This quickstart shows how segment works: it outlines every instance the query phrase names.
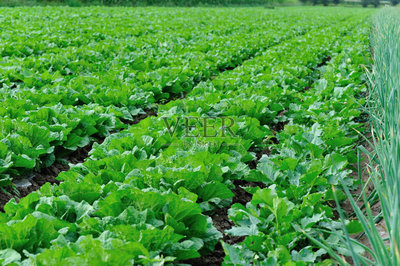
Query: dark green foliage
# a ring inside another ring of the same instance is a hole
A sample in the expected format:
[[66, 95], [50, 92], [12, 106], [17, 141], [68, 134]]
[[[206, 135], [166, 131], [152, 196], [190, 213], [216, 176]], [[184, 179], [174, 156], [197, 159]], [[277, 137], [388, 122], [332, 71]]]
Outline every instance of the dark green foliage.
[[[374, 7], [378, 7], [380, 3], [380, 0], [362, 0], [362, 2], [361, 2], [363, 7], [368, 7], [368, 5], [373, 5]], [[394, 0], [396, 1], [398, 0]]]
[[62, 5], [75, 6], [96, 5], [119, 6], [117, 5], [130, 6], [243, 6], [266, 5], [281, 1], [265, 0], [199, 0], [132, 0], [36, 0], [32, 1], [22, 0], [0, 0], [0, 6], [10, 6], [33, 5]]

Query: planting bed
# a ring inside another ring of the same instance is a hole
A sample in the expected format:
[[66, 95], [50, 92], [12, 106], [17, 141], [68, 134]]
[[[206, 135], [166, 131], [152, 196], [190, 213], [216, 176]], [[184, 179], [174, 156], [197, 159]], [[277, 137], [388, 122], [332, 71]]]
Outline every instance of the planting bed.
[[[342, 240], [345, 233], [334, 207], [334, 194], [342, 201], [346, 198], [340, 186], [356, 187], [357, 183], [352, 174], [357, 158], [355, 148], [364, 129], [362, 108], [367, 80], [363, 66], [368, 66], [371, 59], [368, 36], [371, 10], [361, 9], [296, 7], [271, 9], [259, 8], [178, 9], [162, 8], [49, 8], [0, 9], [2, 28], [0, 35], [0, 88], [0, 129], [0, 204], [4, 211], [0, 213], [0, 262], [5, 265], [125, 265], [133, 264], [250, 265], [331, 265], [336, 259], [310, 239], [317, 239], [344, 257], [352, 255]], [[344, 224], [350, 234], [360, 233], [360, 222], [347, 219]]]

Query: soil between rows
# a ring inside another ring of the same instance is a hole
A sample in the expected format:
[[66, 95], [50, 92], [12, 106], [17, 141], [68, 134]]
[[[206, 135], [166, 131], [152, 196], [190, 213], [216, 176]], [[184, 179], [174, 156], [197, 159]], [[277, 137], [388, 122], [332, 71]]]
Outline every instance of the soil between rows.
[[[21, 198], [38, 189], [43, 185], [48, 182], [52, 184], [59, 184], [60, 182], [56, 178], [60, 172], [69, 170], [69, 165], [56, 162], [52, 166], [33, 173], [33, 177], [28, 181], [32, 184], [27, 187], [23, 187], [17, 188], [18, 192], [9, 189], [9, 191], [0, 191], [0, 210], [3, 211], [4, 205], [12, 198]], [[221, 232], [223, 236], [221, 240], [230, 245], [242, 242], [246, 236], [237, 237], [226, 234], [225, 231], [231, 229], [234, 225], [228, 216], [228, 210], [230, 206], [216, 210], [211, 216], [214, 226]], [[246, 191], [243, 187], [256, 187], [265, 188], [265, 184], [258, 182], [250, 182], [242, 180], [234, 180], [235, 189], [231, 192], [235, 193], [231, 204], [239, 203], [243, 205], [251, 201], [252, 195]], [[221, 244], [219, 242], [211, 253], [196, 259], [187, 260], [183, 262], [192, 265], [221, 265], [224, 259], [225, 254]], [[72, 164], [82, 163], [87, 158], [93, 143], [74, 152], [68, 156], [67, 161]], [[153, 110], [134, 118], [134, 121], [122, 121], [130, 125], [138, 123], [149, 116], [156, 116], [157, 112]], [[257, 153], [256, 159], [249, 164], [251, 169], [255, 169], [259, 160], [263, 154], [269, 154], [270, 152], [267, 147], [266, 149]], [[287, 122], [279, 122], [271, 128], [276, 132], [280, 132], [284, 127]], [[318, 68], [326, 64], [331, 58], [329, 57], [318, 65]], [[307, 86], [303, 92], [309, 89]], [[225, 69], [230, 70], [235, 68]]]
[[[238, 237], [229, 235], [224, 231], [231, 229], [235, 224], [228, 218], [228, 209], [232, 206], [229, 206], [224, 208], [216, 210], [211, 216], [214, 226], [221, 232], [223, 236], [221, 240], [225, 243], [232, 245], [244, 241], [245, 236]], [[266, 188], [265, 184], [261, 182], [250, 182], [243, 180], [234, 180], [235, 189], [233, 190], [234, 196], [232, 200], [232, 204], [239, 203], [245, 206], [252, 199], [252, 195], [245, 190], [244, 187], [255, 187]], [[183, 261], [183, 263], [196, 266], [215, 265], [222, 265], [225, 255], [222, 245], [218, 243], [213, 251], [209, 254], [202, 256], [199, 258]], [[254, 160], [248, 163], [250, 169], [256, 169], [258, 162], [264, 154], [268, 155], [272, 154], [270, 148], [265, 146], [263, 150], [254, 151], [257, 157]], [[317, 66], [312, 74], [310, 75], [311, 77], [316, 74], [319, 79], [320, 77], [320, 68], [327, 64], [331, 60], [331, 56], [325, 56]], [[275, 134], [281, 132], [289, 121], [280, 121], [269, 126]], [[314, 81], [312, 81], [309, 86], [304, 88], [302, 91], [303, 93], [312, 88]], [[283, 116], [288, 110], [283, 110], [276, 116], [279, 117]], [[274, 136], [271, 141], [276, 144], [279, 142]]]
[[[211, 216], [214, 225], [218, 231], [222, 233], [223, 236], [221, 240], [225, 243], [232, 245], [244, 241], [245, 236], [233, 236], [229, 235], [224, 231], [231, 229], [235, 224], [229, 219], [228, 215], [228, 211], [229, 207], [222, 208], [215, 211]], [[183, 263], [192, 265], [197, 266], [222, 265], [225, 255], [225, 253], [220, 242], [215, 246], [215, 249], [210, 253], [199, 258], [187, 260], [182, 262]], [[235, 188], [231, 191], [235, 194], [232, 200], [232, 204], [239, 203], [245, 206], [252, 199], [252, 195], [245, 190], [244, 187], [256, 187], [265, 188], [264, 184], [260, 182], [250, 182], [242, 180], [235, 180], [234, 182]]]
[[[4, 211], [4, 206], [10, 199], [15, 198], [17, 201], [21, 198], [26, 196], [34, 191], [38, 190], [42, 186], [46, 183], [54, 184], [58, 184], [61, 182], [56, 179], [60, 172], [67, 171], [71, 168], [68, 164], [57, 161], [50, 166], [45, 168], [42, 168], [38, 171], [34, 171], [30, 176], [30, 178], [22, 179], [26, 185], [17, 186], [13, 188], [10, 187], [1, 191], [0, 192], [0, 211]], [[80, 148], [68, 155], [65, 161], [72, 164], [82, 163], [88, 156], [88, 154], [92, 147], [93, 143], [90, 144], [90, 145]]]
[[[61, 182], [56, 179], [60, 172], [68, 171], [70, 168], [70, 164], [74, 165], [75, 164], [82, 163], [89, 157], [89, 153], [93, 146], [94, 142], [100, 144], [104, 141], [104, 137], [96, 136], [96, 141], [91, 142], [90, 144], [86, 146], [69, 153], [64, 150], [60, 147], [57, 153], [64, 154], [61, 159], [53, 163], [50, 167], [42, 168], [40, 170], [32, 172], [29, 178], [23, 180], [26, 185], [13, 187], [10, 187], [0, 190], [0, 211], [3, 212], [5, 204], [14, 197], [17, 202], [21, 198], [37, 190], [46, 183], [54, 184], [58, 184]], [[158, 111], [150, 109], [137, 116], [133, 117], [132, 121], [121, 121], [130, 126], [131, 125], [137, 124], [142, 120], [150, 116], [156, 116]]]
[[[37, 172], [32, 173], [34, 177], [28, 181], [32, 184], [27, 187], [18, 188], [16, 187], [1, 188], [0, 193], [0, 211], [4, 212], [4, 206], [10, 199], [14, 198], [18, 201], [20, 198], [25, 196], [34, 191], [38, 190], [43, 185], [48, 182], [52, 184], [58, 184], [59, 182], [56, 178], [60, 172], [69, 170], [69, 166], [61, 163], [54, 163], [53, 165], [47, 168], [41, 169]], [[151, 109], [145, 111], [145, 113], [137, 115], [131, 120], [120, 119], [124, 124], [129, 125], [137, 124], [142, 120], [150, 116], [157, 116], [157, 110]], [[232, 70], [240, 66], [246, 61], [250, 60], [256, 56], [259, 51], [254, 51], [254, 52], [241, 59], [235, 66], [223, 66], [219, 68], [219, 74], [223, 73], [223, 72]], [[88, 157], [88, 153], [94, 143], [91, 143], [87, 152], [83, 152], [83, 156], [81, 156], [82, 151], [78, 149], [76, 157], [72, 154], [69, 158], [68, 162], [72, 164], [83, 162]], [[162, 101], [158, 104], [165, 104], [172, 101], [185, 98], [189, 92], [183, 92], [176, 95], [172, 95], [171, 98]], [[280, 44], [280, 41], [278, 43], [269, 47], [264, 47], [259, 50], [266, 50], [272, 47]], [[198, 80], [193, 86], [193, 88], [199, 84], [202, 80]], [[210, 80], [214, 79], [217, 76], [212, 76]], [[104, 139], [103, 138], [99, 140], [100, 144]], [[82, 148], [87, 150], [87, 147]]]

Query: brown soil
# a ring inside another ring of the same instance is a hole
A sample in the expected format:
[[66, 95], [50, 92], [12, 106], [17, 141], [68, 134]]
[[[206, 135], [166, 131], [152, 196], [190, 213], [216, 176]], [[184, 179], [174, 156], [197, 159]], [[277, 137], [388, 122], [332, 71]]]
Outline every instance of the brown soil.
[[256, 152], [256, 158], [249, 163], [248, 164], [250, 169], [256, 169], [257, 167], [257, 165], [262, 156], [262, 155], [266, 154], [267, 155], [271, 155], [271, 150], [267, 147], [266, 146], [263, 150], [259, 151]]
[[[67, 153], [67, 155], [62, 155], [63, 159], [67, 161], [68, 163], [67, 165], [57, 161], [50, 166], [31, 173], [31, 178], [27, 180], [31, 184], [28, 186], [18, 187], [16, 186], [4, 188], [0, 191], [0, 211], [4, 212], [4, 206], [10, 199], [15, 198], [17, 202], [21, 198], [26, 196], [30, 193], [37, 190], [46, 183], [48, 182], [51, 184], [58, 184], [61, 182], [56, 179], [59, 173], [70, 169], [69, 164], [73, 164], [83, 163], [87, 157], [88, 158], [94, 142], [92, 142], [86, 146], [69, 153], [61, 147], [57, 150], [56, 154], [63, 154]], [[127, 124], [136, 124], [149, 116], [156, 116], [158, 113], [154, 110], [147, 110], [145, 114], [137, 115], [139, 116], [134, 117], [133, 121], [121, 121]], [[96, 142], [100, 144], [104, 141], [104, 137], [94, 136], [97, 140]]]
[[127, 125], [132, 125], [137, 124], [142, 120], [148, 117], [155, 116], [157, 116], [157, 111], [153, 109], [148, 109], [150, 110], [145, 110], [145, 113], [137, 115], [138, 116], [133, 117], [133, 120], [129, 120], [121, 119], [121, 123], [122, 122]]
[[[369, 166], [370, 160], [366, 154], [361, 154], [361, 159], [360, 168], [359, 170], [357, 164], [353, 164], [353, 168], [358, 169], [351, 174], [354, 180], [358, 180], [361, 175], [362, 185], [357, 188], [358, 189], [350, 192], [357, 197], [354, 197], [359, 207], [361, 207], [363, 203], [362, 197], [358, 202], [357, 199], [361, 195], [363, 187], [365, 187], [365, 191], [366, 195], [370, 195], [374, 191], [374, 187], [372, 181], [369, 181], [370, 175], [369, 170]], [[348, 214], [352, 217], [356, 216], [350, 202], [347, 198], [345, 201], [341, 203], [341, 208]], [[373, 215], [377, 215], [380, 211], [380, 204], [376, 203], [375, 205], [371, 206], [371, 208]], [[365, 140], [361, 143], [369, 152], [373, 152], [373, 148]], [[371, 141], [371, 135], [365, 136]], [[358, 172], [361, 171], [361, 173]]]
[[38, 172], [32, 172], [33, 177], [28, 181], [32, 184], [27, 187], [12, 188], [8, 188], [4, 191], [0, 191], [0, 211], [4, 211], [4, 206], [11, 198], [15, 198], [17, 201], [21, 198], [26, 196], [32, 192], [38, 190], [43, 185], [48, 182], [52, 184], [57, 184], [61, 183], [56, 178], [60, 172], [69, 170], [69, 167], [70, 166], [58, 163], [54, 163], [52, 166], [42, 169]]
[[[83, 163], [87, 157], [88, 157], [93, 145], [93, 141], [92, 143], [84, 147], [80, 148], [68, 155], [67, 161], [72, 164], [74, 164]], [[101, 144], [104, 140], [103, 138], [97, 143]], [[57, 174], [58, 176], [58, 173]]]
[[[357, 181], [361, 175], [362, 183], [362, 188], [360, 185], [356, 190], [350, 192], [353, 194], [358, 206], [363, 210], [366, 209], [362, 207], [364, 202], [362, 197], [357, 201], [362, 192], [363, 186], [365, 189], [364, 193], [368, 196], [374, 191], [374, 187], [373, 182], [369, 180], [370, 176], [369, 166], [370, 160], [366, 154], [361, 154], [361, 160], [360, 169], [358, 169], [352, 173], [352, 177]], [[357, 219], [357, 217], [354, 213], [354, 209], [347, 198], [345, 201], [341, 203], [341, 207], [345, 213], [352, 218]], [[376, 223], [376, 227], [379, 233], [382, 238], [388, 238], [388, 231], [385, 224], [383, 219]], [[358, 240], [362, 244], [371, 249], [371, 246], [368, 239], [365, 234], [361, 233], [362, 234], [351, 236]], [[371, 208], [372, 215], [377, 216], [381, 211], [381, 205], [378, 199], [370, 208]], [[369, 145], [368, 141], [363, 141], [362, 144], [367, 150], [369, 152], [373, 152], [373, 147]], [[373, 257], [368, 253], [363, 253], [368, 259], [373, 260]], [[354, 265], [352, 258], [345, 258], [351, 265]], [[371, 133], [366, 135], [366, 136], [371, 142], [372, 138]], [[357, 169], [357, 164], [353, 166]], [[359, 174], [358, 170], [363, 171]], [[385, 244], [389, 245], [388, 240]]]
[[[17, 201], [21, 198], [26, 196], [32, 192], [37, 190], [46, 183], [48, 182], [51, 184], [59, 184], [60, 182], [56, 178], [60, 172], [67, 171], [70, 169], [69, 165], [61, 163], [57, 161], [50, 166], [36, 171], [31, 172], [31, 178], [27, 180], [30, 184], [29, 186], [17, 187], [12, 188], [12, 187], [5, 188], [3, 191], [0, 191], [0, 211], [4, 211], [4, 206], [11, 198], [15, 198]], [[88, 154], [92, 147], [93, 143], [79, 149], [69, 154], [66, 159], [69, 163], [73, 164], [82, 163], [88, 156]]]
[[[242, 242], [245, 238], [245, 236], [233, 236], [229, 235], [224, 231], [231, 229], [235, 224], [229, 219], [228, 215], [228, 211], [229, 207], [222, 208], [215, 211], [211, 216], [214, 226], [223, 234], [222, 240], [223, 242], [231, 245]], [[199, 258], [187, 260], [182, 262], [188, 264], [197, 266], [216, 265], [222, 265], [225, 255], [221, 243], [218, 243], [213, 251], [209, 254], [203, 256]], [[242, 187], [256, 187], [265, 188], [264, 184], [260, 182], [250, 182], [242, 180], [235, 180], [234, 183], [235, 187], [232, 192], [235, 193], [231, 204], [239, 203], [245, 206], [249, 202], [251, 201], [252, 195], [244, 190]]]
[[208, 254], [196, 259], [192, 259], [181, 262], [183, 263], [195, 266], [207, 266], [222, 265], [225, 255], [224, 251], [220, 242], [215, 247], [214, 251], [212, 253]]

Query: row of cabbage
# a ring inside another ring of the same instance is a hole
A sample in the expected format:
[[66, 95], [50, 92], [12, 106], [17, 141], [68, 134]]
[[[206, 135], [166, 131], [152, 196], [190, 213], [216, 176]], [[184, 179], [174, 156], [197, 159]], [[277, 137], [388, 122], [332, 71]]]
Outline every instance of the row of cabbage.
[[[361, 130], [361, 125], [352, 120], [360, 116], [358, 95], [362, 90], [363, 79], [359, 65], [366, 51], [367, 17], [370, 11], [333, 10], [332, 14], [343, 20], [326, 20], [327, 25], [273, 47], [235, 69], [223, 73], [210, 81], [201, 83], [184, 99], [174, 101], [159, 107], [158, 117], [149, 117], [119, 133], [110, 135], [101, 145], [95, 144], [87, 161], [58, 176], [63, 182], [58, 186], [47, 185], [17, 202], [13, 200], [6, 205], [1, 215], [0, 242], [6, 263], [50, 265], [77, 264], [84, 265], [103, 264], [124, 265], [128, 263], [143, 264], [159, 264], [199, 257], [212, 251], [222, 235], [213, 225], [211, 217], [215, 211], [231, 205], [235, 180], [256, 181], [259, 187], [246, 187], [254, 199], [245, 207], [236, 203], [229, 211], [229, 217], [235, 226], [225, 233], [238, 236], [246, 236], [244, 242], [232, 246], [224, 243], [227, 264], [246, 265], [261, 262], [303, 264], [308, 262], [329, 263], [323, 250], [318, 249], [300, 230], [319, 235], [327, 228], [339, 228], [329, 203], [332, 198], [331, 184], [335, 185], [339, 181], [351, 182], [349, 165], [354, 159], [351, 151], [357, 139], [354, 129]], [[333, 238], [329, 244], [335, 244], [338, 252], [343, 252]], [[326, 68], [320, 65], [330, 59]], [[354, 228], [358, 224], [348, 223]]]
[[[235, 203], [228, 212], [235, 225], [228, 233], [235, 236], [247, 236], [242, 243], [233, 245], [224, 244], [224, 249], [227, 255], [225, 262], [229, 264], [241, 265], [251, 261], [257, 265], [267, 261], [273, 264], [282, 264], [301, 261], [307, 264], [312, 263], [335, 253], [340, 255], [340, 263], [353, 254], [344, 240], [346, 233], [355, 236], [364, 231], [361, 225], [356, 219], [345, 216], [344, 224], [340, 221], [335, 206], [335, 197], [341, 202], [347, 198], [341, 189], [343, 185], [350, 189], [356, 189], [361, 184], [355, 178], [358, 174], [357, 163], [359, 163], [357, 148], [367, 130], [365, 126], [366, 118], [362, 107], [365, 103], [367, 77], [365, 68], [371, 64], [369, 37], [370, 27], [370, 20], [365, 20], [335, 45], [326, 66], [320, 68], [318, 79], [304, 91], [291, 94], [289, 103], [284, 107], [285, 113], [273, 122], [287, 122], [282, 131], [274, 132], [272, 136], [278, 140], [263, 143], [259, 149], [269, 152], [258, 159], [257, 169], [264, 175], [246, 178], [250, 181], [261, 181], [269, 187], [261, 190], [248, 189], [253, 195], [251, 202], [245, 205]], [[362, 254], [366, 251], [360, 246], [353, 246], [354, 252]], [[325, 264], [339, 263], [326, 260]]]
[[[0, 165], [1, 184], [6, 187], [16, 176], [24, 176], [34, 169], [51, 165], [59, 153], [88, 145], [91, 141], [107, 136], [111, 133], [127, 127], [123, 122], [132, 121], [146, 110], [155, 108], [155, 104], [187, 93], [200, 81], [209, 79], [224, 69], [238, 65], [245, 59], [255, 55], [269, 47], [318, 27], [333, 19], [335, 13], [322, 17], [318, 23], [311, 24], [311, 10], [305, 8], [303, 13], [297, 14], [293, 9], [276, 12], [240, 9], [238, 16], [232, 16], [229, 10], [215, 10], [204, 17], [201, 10], [178, 11], [161, 9], [148, 10], [120, 9], [61, 10], [52, 8], [44, 9], [30, 9], [8, 9], [1, 18], [5, 28], [11, 27], [3, 32], [3, 54], [0, 75], [1, 92], [0, 109], [1, 120]], [[144, 15], [159, 17], [153, 22], [141, 23], [150, 19]], [[20, 46], [29, 49], [31, 53], [18, 50]], [[41, 22], [48, 26], [37, 29]], [[167, 22], [171, 16], [177, 17]], [[55, 38], [48, 38], [53, 33]], [[11, 48], [19, 51], [10, 52]]]

